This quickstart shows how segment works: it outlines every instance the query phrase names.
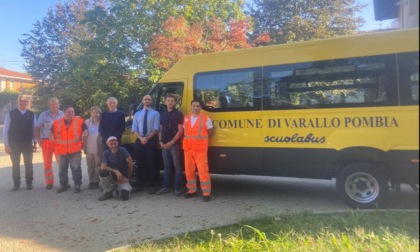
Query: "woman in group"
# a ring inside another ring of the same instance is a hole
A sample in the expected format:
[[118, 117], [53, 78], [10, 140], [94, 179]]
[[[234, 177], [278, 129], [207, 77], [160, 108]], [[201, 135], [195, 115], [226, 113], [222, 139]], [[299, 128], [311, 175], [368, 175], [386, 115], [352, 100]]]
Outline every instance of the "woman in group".
[[102, 112], [100, 108], [94, 105], [90, 110], [91, 117], [85, 121], [87, 128], [84, 141], [84, 151], [86, 155], [86, 159], [88, 170], [89, 182], [88, 189], [95, 189], [99, 188], [99, 173], [101, 161], [102, 149], [102, 141], [101, 137], [99, 133], [99, 129], [100, 117]]

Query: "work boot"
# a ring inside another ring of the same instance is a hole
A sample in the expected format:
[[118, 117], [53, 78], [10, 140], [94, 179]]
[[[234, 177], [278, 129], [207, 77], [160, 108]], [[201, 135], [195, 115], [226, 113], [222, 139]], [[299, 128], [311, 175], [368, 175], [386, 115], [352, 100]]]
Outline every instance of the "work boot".
[[87, 188], [88, 189], [94, 189], [94, 183], [93, 182], [89, 182], [89, 184]]
[[184, 195], [184, 197], [185, 199], [195, 197], [197, 194], [197, 192], [192, 193], [186, 192]]
[[211, 196], [206, 195], [208, 196], [203, 196], [202, 201], [205, 202], [209, 202], [211, 198], [209, 197]]
[[121, 200], [125, 201], [129, 199], [130, 192], [128, 190], [122, 189], [120, 195]]
[[80, 190], [80, 185], [75, 185], [73, 191], [75, 193], [80, 193], [81, 189]]
[[26, 189], [28, 190], [32, 190], [33, 189], [33, 185], [32, 184], [28, 184], [27, 186], [26, 184]]
[[57, 193], [61, 193], [71, 188], [71, 186], [67, 184], [66, 185], [62, 185], [57, 189]]
[[106, 193], [105, 193], [97, 199], [100, 201], [103, 201], [108, 199], [113, 198], [113, 192], [111, 191]]
[[47, 184], [46, 186], [46, 190], [51, 190], [53, 188], [53, 184]]

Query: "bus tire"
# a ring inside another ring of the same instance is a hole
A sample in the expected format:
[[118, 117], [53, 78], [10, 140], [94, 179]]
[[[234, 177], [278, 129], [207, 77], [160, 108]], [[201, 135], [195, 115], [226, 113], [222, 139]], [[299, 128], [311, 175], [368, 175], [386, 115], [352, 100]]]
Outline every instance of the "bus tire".
[[352, 163], [346, 166], [341, 170], [336, 179], [336, 187], [339, 195], [347, 205], [353, 208], [367, 209], [372, 208], [385, 207], [388, 200], [389, 190], [387, 179], [384, 173], [373, 164], [360, 162], [358, 163]]

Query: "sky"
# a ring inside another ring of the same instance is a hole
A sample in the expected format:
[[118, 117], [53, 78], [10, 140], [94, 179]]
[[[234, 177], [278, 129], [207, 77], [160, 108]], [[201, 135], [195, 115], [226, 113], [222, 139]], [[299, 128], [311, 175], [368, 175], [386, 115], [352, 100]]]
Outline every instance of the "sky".
[[[34, 23], [38, 20], [42, 20], [46, 15], [49, 8], [57, 4], [60, 0], [0, 0], [0, 14], [1, 12], [0, 25], [1, 36], [0, 43], [0, 66], [12, 71], [25, 72], [23, 66], [25, 62], [23, 58], [20, 55], [22, 47], [17, 39], [23, 39], [22, 34], [27, 33], [34, 27]], [[387, 28], [390, 24], [389, 20], [380, 22], [374, 20], [373, 0], [358, 0], [358, 2], [368, 5], [363, 10], [360, 16], [364, 17], [366, 23], [360, 30], [369, 30]]]

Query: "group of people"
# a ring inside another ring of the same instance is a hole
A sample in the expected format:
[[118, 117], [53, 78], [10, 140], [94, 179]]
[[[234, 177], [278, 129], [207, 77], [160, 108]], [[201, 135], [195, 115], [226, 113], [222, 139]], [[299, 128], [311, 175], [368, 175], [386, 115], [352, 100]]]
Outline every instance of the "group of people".
[[[54, 155], [59, 167], [59, 187], [56, 193], [61, 193], [71, 188], [68, 177], [68, 168], [70, 167], [74, 184], [73, 192], [77, 193], [81, 192], [82, 176], [81, 163], [83, 150], [86, 156], [87, 170], [89, 178], [88, 189], [101, 188], [103, 193], [99, 198], [100, 201], [113, 198], [115, 193], [123, 200], [129, 199], [132, 188], [131, 179], [135, 176], [137, 190], [149, 187], [152, 193], [160, 195], [170, 192], [169, 188], [172, 166], [175, 172], [175, 186], [174, 193], [177, 197], [182, 194], [183, 182], [182, 162], [181, 157], [184, 150], [186, 185], [188, 191], [184, 193], [184, 198], [189, 198], [197, 195], [196, 169], [197, 168], [204, 202], [210, 201], [211, 189], [207, 154], [209, 137], [213, 132], [213, 126], [209, 117], [200, 113], [201, 103], [198, 99], [191, 102], [191, 114], [184, 117], [182, 113], [175, 108], [176, 96], [169, 94], [165, 97], [167, 111], [160, 113], [152, 108], [152, 98], [149, 94], [142, 98], [143, 108], [133, 115], [132, 131], [136, 137], [134, 148], [134, 157], [137, 165], [134, 171], [134, 161], [130, 154], [121, 144], [122, 135], [125, 129], [125, 114], [117, 108], [118, 102], [114, 96], [107, 99], [107, 110], [103, 112], [96, 105], [90, 109], [90, 118], [86, 120], [76, 115], [74, 107], [69, 105], [60, 110], [60, 104], [58, 99], [54, 97], [49, 99], [48, 103], [49, 109], [41, 113], [37, 119], [35, 114], [27, 108], [29, 98], [23, 94], [18, 97], [18, 107], [6, 114], [4, 124], [3, 137], [6, 153], [10, 155], [12, 163], [13, 186], [12, 191], [20, 190], [20, 158], [22, 154], [24, 160], [26, 189], [31, 191], [33, 178], [33, 154], [37, 149], [37, 145], [41, 146], [44, 163], [44, 170], [46, 189], [51, 190], [54, 186], [54, 176], [52, 165]], [[164, 167], [163, 179], [158, 190], [155, 190], [160, 182], [160, 172], [157, 163], [156, 151], [159, 146], [162, 150], [162, 155]]]

